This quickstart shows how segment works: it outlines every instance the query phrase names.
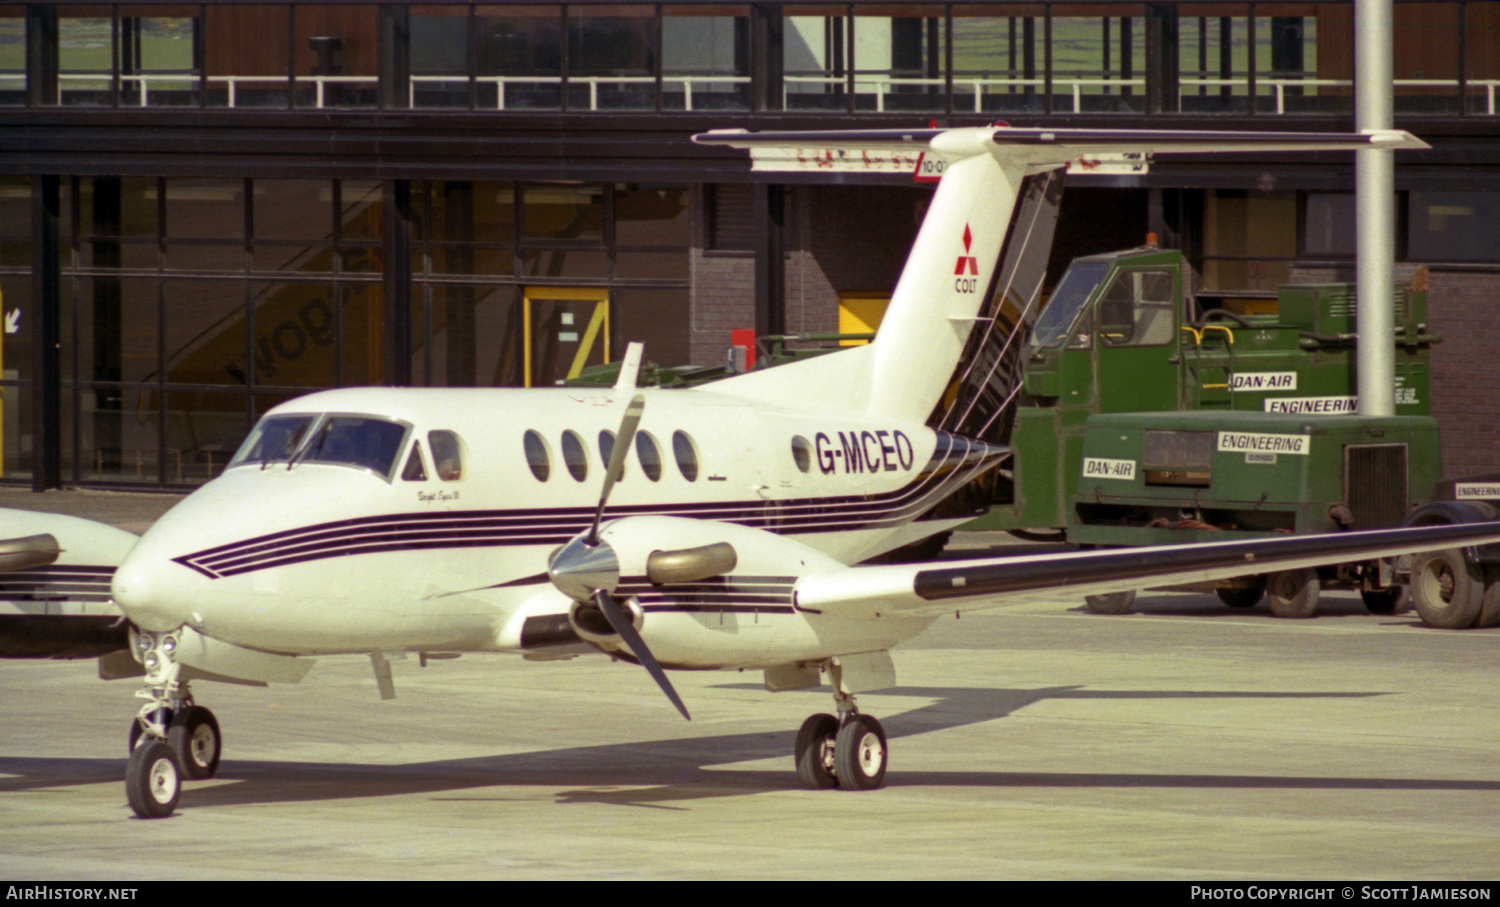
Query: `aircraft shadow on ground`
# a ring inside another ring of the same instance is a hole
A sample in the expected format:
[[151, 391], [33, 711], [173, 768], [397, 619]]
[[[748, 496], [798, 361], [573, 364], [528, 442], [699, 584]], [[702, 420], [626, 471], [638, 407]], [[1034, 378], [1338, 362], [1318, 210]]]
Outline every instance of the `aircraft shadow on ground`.
[[[405, 764], [327, 763], [225, 759], [215, 780], [185, 784], [180, 810], [235, 804], [323, 801], [419, 794], [432, 795], [433, 799], [501, 802], [522, 798], [504, 789], [520, 787], [565, 788], [556, 798], [560, 803], [602, 803], [666, 809], [698, 799], [800, 789], [791, 761], [794, 730], [608, 744]], [[887, 782], [894, 786], [1013, 787], [1029, 788], [1148, 787], [1169, 788], [1500, 791], [1500, 780], [1363, 778], [1346, 776], [1234, 775], [989, 771], [914, 771], [901, 768], [899, 745], [893, 748], [896, 767]], [[1380, 692], [1120, 691], [1063, 686], [1028, 690], [901, 686], [871, 695], [928, 698], [931, 703], [881, 718], [891, 740], [999, 719], [1037, 702], [1065, 699], [1112, 700], [1348, 699], [1388, 695]], [[123, 780], [125, 759], [55, 759], [0, 756], [0, 785], [0, 794]], [[763, 759], [784, 760], [784, 767], [723, 770], [720, 766]], [[460, 792], [491, 788], [484, 796], [464, 797]], [[759, 689], [752, 684], [725, 684], [724, 689]]]

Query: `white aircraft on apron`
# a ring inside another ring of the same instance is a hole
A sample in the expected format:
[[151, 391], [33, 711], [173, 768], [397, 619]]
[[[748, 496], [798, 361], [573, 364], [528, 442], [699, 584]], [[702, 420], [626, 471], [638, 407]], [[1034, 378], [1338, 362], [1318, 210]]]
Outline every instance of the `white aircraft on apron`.
[[[975, 367], [964, 355], [972, 334], [994, 331], [996, 307], [1034, 308], [1036, 288], [1017, 293], [1002, 253], [1047, 256], [1048, 248], [1023, 249], [1034, 201], [1062, 168], [1115, 155], [1427, 147], [1403, 131], [1351, 135], [981, 128], [786, 134], [710, 133], [695, 141], [753, 149], [757, 168], [799, 168], [811, 158], [916, 161], [942, 177], [874, 343], [685, 389], [636, 388], [640, 349], [633, 344], [615, 387], [599, 389], [344, 389], [312, 394], [278, 406], [261, 419], [222, 475], [184, 499], [131, 546], [113, 575], [112, 598], [129, 623], [130, 652], [145, 672], [127, 777], [128, 800], [141, 817], [168, 816], [178, 803], [182, 779], [212, 776], [220, 756], [218, 723], [190, 692], [190, 681], [298, 682], [318, 656], [370, 656], [383, 697], [394, 695], [386, 653], [522, 652], [532, 658], [599, 652], [641, 664], [686, 718], [666, 669], [760, 669], [771, 692], [831, 683], [834, 709], [804, 722], [792, 753], [800, 779], [811, 788], [871, 789], [884, 783], [888, 743], [880, 722], [856, 708], [856, 693], [895, 685], [890, 650], [946, 614], [1006, 604], [1008, 595], [1046, 588], [1095, 593], [1219, 579], [1500, 540], [1500, 523], [1114, 551], [1072, 552], [926, 564], [858, 565], [959, 525], [973, 513], [934, 510], [1009, 456], [1003, 443], [932, 425], [954, 381]], [[1020, 347], [1015, 332], [994, 342]]]

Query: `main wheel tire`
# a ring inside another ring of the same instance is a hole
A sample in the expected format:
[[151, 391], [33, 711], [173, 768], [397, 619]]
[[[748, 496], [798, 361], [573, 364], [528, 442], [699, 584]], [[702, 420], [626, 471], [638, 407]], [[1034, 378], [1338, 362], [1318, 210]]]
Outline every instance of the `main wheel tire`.
[[1090, 611], [1099, 614], [1122, 614], [1128, 612], [1133, 606], [1137, 594], [1135, 590], [1130, 591], [1085, 596], [1085, 602]]
[[159, 740], [150, 740], [132, 752], [127, 768], [126, 785], [127, 798], [132, 809], [139, 817], [149, 819], [166, 817], [174, 812], [180, 796], [182, 772], [180, 763], [174, 750], [167, 744]]
[[1309, 568], [1301, 568], [1267, 575], [1266, 596], [1273, 614], [1280, 618], [1299, 619], [1311, 617], [1316, 609], [1320, 593], [1320, 583], [1316, 571]]
[[1217, 597], [1228, 607], [1239, 609], [1246, 609], [1255, 607], [1265, 595], [1265, 585], [1263, 580], [1254, 585], [1248, 586], [1220, 587], [1215, 590]]
[[1417, 554], [1413, 561], [1411, 576], [1411, 597], [1420, 618], [1428, 626], [1446, 629], [1463, 629], [1474, 625], [1481, 615], [1485, 590], [1484, 571], [1477, 565], [1469, 564], [1459, 548]]
[[188, 779], [199, 780], [213, 777], [219, 764], [222, 747], [222, 738], [216, 719], [209, 709], [198, 706], [191, 706], [182, 710], [175, 715], [169, 730], [167, 741], [179, 758], [184, 774]]
[[838, 783], [843, 789], [864, 790], [879, 788], [883, 783], [887, 765], [887, 739], [880, 723], [872, 717], [864, 715], [854, 715], [839, 729], [834, 753]]
[[809, 717], [800, 728], [795, 742], [794, 757], [798, 775], [807, 788], [817, 790], [837, 787], [839, 782], [835, 772], [834, 754], [839, 727], [837, 718], [828, 714], [816, 714]]
[[1394, 615], [1406, 610], [1410, 603], [1404, 587], [1398, 585], [1380, 589], [1361, 589], [1361, 596], [1362, 600], [1370, 614], [1383, 615]]

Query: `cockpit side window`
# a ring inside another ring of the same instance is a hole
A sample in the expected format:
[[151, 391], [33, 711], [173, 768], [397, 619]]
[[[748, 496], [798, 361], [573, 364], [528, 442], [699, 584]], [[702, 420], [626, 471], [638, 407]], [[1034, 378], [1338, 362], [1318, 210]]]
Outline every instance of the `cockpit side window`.
[[419, 441], [414, 441], [401, 477], [405, 481], [426, 481], [427, 476], [421, 451], [421, 445]]
[[461, 480], [464, 475], [464, 464], [463, 445], [455, 432], [444, 430], [429, 431], [428, 438], [438, 478], [445, 482]]

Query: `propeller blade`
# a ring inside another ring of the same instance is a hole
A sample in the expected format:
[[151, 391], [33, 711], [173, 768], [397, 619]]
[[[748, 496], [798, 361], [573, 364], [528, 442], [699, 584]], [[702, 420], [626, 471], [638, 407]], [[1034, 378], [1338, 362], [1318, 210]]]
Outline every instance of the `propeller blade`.
[[642, 415], [645, 401], [642, 395], [637, 394], [630, 402], [621, 423], [611, 454], [599, 502], [593, 522], [588, 535], [586, 545], [593, 546], [598, 542], [598, 529], [610, 494], [614, 485], [618, 481]]
[[637, 631], [609, 592], [601, 589], [594, 592], [593, 600], [615, 631], [626, 643], [638, 661], [648, 672], [686, 720], [691, 720], [689, 713], [662, 669]]

